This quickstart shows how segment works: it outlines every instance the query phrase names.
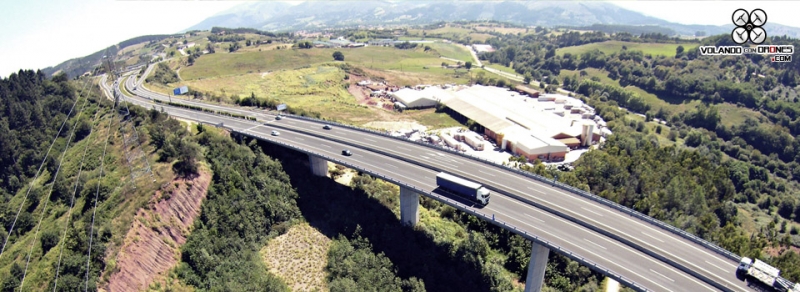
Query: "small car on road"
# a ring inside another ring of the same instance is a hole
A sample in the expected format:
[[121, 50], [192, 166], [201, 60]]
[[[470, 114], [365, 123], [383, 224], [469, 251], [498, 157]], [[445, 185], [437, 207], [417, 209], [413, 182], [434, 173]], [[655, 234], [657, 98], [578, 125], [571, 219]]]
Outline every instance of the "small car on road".
[[351, 156], [352, 154], [353, 153], [349, 150], [345, 149], [346, 150], [342, 150], [342, 154], [346, 156]]
[[271, 133], [272, 136], [278, 136], [281, 134], [277, 131], [273, 130]]
[[277, 120], [281, 120], [282, 118], [282, 116], [280, 115], [278, 115], [274, 118]]
[[324, 125], [323, 129], [329, 130], [333, 128], [331, 126], [326, 124], [327, 125]]

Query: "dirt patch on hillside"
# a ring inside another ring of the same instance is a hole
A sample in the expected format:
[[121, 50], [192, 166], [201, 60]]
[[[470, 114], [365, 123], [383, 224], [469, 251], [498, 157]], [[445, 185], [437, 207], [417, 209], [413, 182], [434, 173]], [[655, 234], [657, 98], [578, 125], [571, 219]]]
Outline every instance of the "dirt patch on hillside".
[[[765, 253], [766, 253], [770, 256], [776, 257], [780, 255], [788, 249], [785, 247], [779, 247], [775, 248], [771, 247], [766, 247], [765, 249]], [[792, 246], [788, 248], [796, 253], [800, 254], [800, 248], [793, 246]]]
[[127, 234], [123, 245], [116, 262], [117, 269], [111, 276], [105, 290], [110, 292], [125, 291], [137, 291], [146, 290], [153, 281], [162, 279], [166, 272], [178, 262], [180, 246], [185, 242], [195, 218], [200, 214], [200, 207], [205, 197], [211, 178], [211, 173], [201, 171], [199, 175], [191, 179], [178, 178], [161, 187], [151, 199], [147, 207], [138, 211], [131, 228]]
[[421, 131], [426, 131], [428, 127], [422, 125], [415, 121], [377, 121], [373, 122], [369, 122], [363, 126], [371, 128], [383, 129], [391, 131], [405, 131], [410, 130], [417, 129]]
[[331, 240], [317, 230], [306, 223], [302, 223], [291, 227], [287, 233], [270, 240], [266, 246], [261, 250], [261, 254], [270, 272], [284, 280], [291, 291], [313, 291], [317, 290], [328, 291], [325, 281], [325, 273], [324, 268], [327, 263], [327, 254]]

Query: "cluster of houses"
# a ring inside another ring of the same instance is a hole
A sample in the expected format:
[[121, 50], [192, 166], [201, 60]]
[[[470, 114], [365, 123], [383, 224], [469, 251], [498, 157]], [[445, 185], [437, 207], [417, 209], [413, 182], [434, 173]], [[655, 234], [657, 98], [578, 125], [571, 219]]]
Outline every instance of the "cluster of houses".
[[416, 40], [416, 41], [397, 40], [389, 39], [377, 39], [371, 40], [365, 43], [352, 42], [343, 37], [339, 37], [337, 38], [324, 41], [318, 40], [312, 42], [312, 45], [317, 48], [350, 48], [370, 46], [393, 46], [396, 44], [406, 43], [406, 42], [414, 44], [421, 43], [433, 43], [433, 41]]
[[313, 41], [312, 43], [314, 47], [319, 48], [348, 48], [363, 47], [367, 45], [363, 43], [358, 43], [352, 42], [342, 37], [335, 39], [331, 39], [327, 41]]

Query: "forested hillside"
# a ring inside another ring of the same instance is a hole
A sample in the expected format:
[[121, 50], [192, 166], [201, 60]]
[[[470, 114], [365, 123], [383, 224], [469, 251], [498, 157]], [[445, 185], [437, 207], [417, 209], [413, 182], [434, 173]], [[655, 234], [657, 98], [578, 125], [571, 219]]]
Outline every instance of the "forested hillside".
[[[619, 34], [610, 37], [595, 33], [580, 34], [576, 32], [548, 37], [538, 35], [508, 36], [488, 40], [498, 51], [483, 56], [485, 60], [513, 66], [516, 71], [530, 79], [545, 80], [550, 93], [559, 87], [579, 93], [607, 121], [614, 134], [601, 149], [584, 154], [575, 164], [575, 172], [559, 175], [559, 179], [620, 203], [687, 230], [742, 255], [765, 258], [784, 270], [782, 275], [795, 281], [800, 280], [800, 255], [786, 248], [800, 245], [797, 226], [800, 221], [800, 199], [798, 195], [800, 175], [800, 139], [795, 138], [800, 132], [800, 109], [797, 86], [800, 81], [800, 63], [773, 63], [761, 56], [698, 56], [698, 51], [685, 49], [698, 44], [683, 43], [672, 56], [657, 56], [638, 50], [625, 50], [608, 54], [596, 49], [579, 54], [557, 54], [556, 49], [567, 46], [605, 41], [612, 39], [641, 42], [642, 37]], [[732, 45], [728, 36], [716, 36], [703, 39], [702, 45]], [[777, 37], [769, 40], [769, 44], [792, 44], [799, 48], [800, 40]], [[539, 165], [530, 170], [552, 176], [554, 172]], [[641, 121], [618, 106], [645, 115]], [[666, 121], [665, 125], [653, 125], [654, 118]], [[662, 41], [681, 42], [676, 39]]]
[[[87, 80], [72, 82], [63, 74], [48, 79], [42, 71], [20, 71], [0, 80], [0, 200], [0, 222], [3, 226], [0, 238], [6, 244], [0, 258], [0, 275], [3, 291], [11, 291], [19, 286], [22, 276], [26, 276], [26, 288], [39, 290], [55, 283], [55, 271], [60, 268], [59, 291], [66, 291], [78, 286], [83, 287], [87, 267], [89, 268], [90, 290], [95, 291], [95, 283], [105, 266], [104, 256], [107, 244], [113, 237], [110, 221], [98, 222], [94, 227], [91, 260], [88, 256], [90, 222], [92, 217], [91, 203], [94, 199], [96, 190], [102, 190], [103, 194], [99, 199], [105, 201], [113, 198], [116, 185], [111, 182], [119, 176], [105, 176], [101, 181], [97, 179], [103, 143], [109, 122], [107, 117], [114, 115], [101, 106], [96, 94], [90, 91]], [[106, 155], [106, 171], [117, 168], [111, 165], [117, 155]], [[31, 180], [38, 172], [40, 165], [49, 151], [38, 180], [31, 185]], [[79, 200], [69, 222], [65, 221], [75, 200]], [[50, 152], [50, 144], [57, 135], [63, 122], [65, 124]], [[84, 152], [93, 158], [85, 162], [81, 159]], [[66, 156], [61, 154], [68, 142], [70, 146]], [[7, 234], [13, 224], [13, 233]], [[79, 171], [83, 174], [76, 180]], [[63, 244], [62, 237], [68, 240]], [[65, 121], [68, 114], [71, 118]]]

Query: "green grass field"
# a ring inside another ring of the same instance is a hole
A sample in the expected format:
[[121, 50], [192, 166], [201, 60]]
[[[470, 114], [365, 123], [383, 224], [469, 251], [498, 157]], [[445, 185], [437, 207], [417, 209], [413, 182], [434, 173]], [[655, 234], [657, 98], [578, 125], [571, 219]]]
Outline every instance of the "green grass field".
[[[681, 103], [669, 102], [663, 98], [648, 92], [636, 86], [630, 85], [624, 88], [631, 91], [644, 98], [647, 103], [651, 105], [652, 110], [657, 111], [662, 108], [674, 114], [688, 111], [698, 107], [702, 102], [698, 100], [694, 100]], [[762, 114], [753, 110], [727, 103], [715, 105], [719, 110], [722, 120], [722, 124], [728, 126], [742, 124], [747, 117], [758, 119]], [[620, 86], [619, 82], [608, 77], [607, 71], [593, 68], [584, 69], [589, 75], [585, 78], [598, 77], [602, 83]], [[562, 79], [567, 76], [579, 76], [579, 70], [561, 70], [559, 77]]]
[[[500, 64], [492, 63], [491, 64], [483, 63], [485, 66], [486, 67], [491, 68], [504, 72], [511, 74], [519, 75], [519, 73], [515, 72], [514, 69], [505, 66]], [[513, 66], [513, 62], [511, 65]]]
[[616, 41], [605, 41], [605, 42], [586, 44], [585, 45], [562, 48], [557, 49], [557, 55], [563, 55], [564, 53], [579, 54], [597, 49], [606, 54], [617, 52], [622, 50], [622, 46], [626, 46], [628, 50], [641, 50], [645, 54], [669, 56], [675, 56], [676, 50], [677, 47], [682, 45], [686, 51], [696, 49], [697, 44], [673, 44], [651, 43], [640, 43]]
[[413, 85], [424, 83], [457, 83], [462, 84], [467, 82], [467, 78], [455, 78], [453, 69], [445, 69], [441, 67], [442, 59], [438, 58], [437, 54], [426, 52], [421, 48], [413, 50], [402, 50], [390, 47], [365, 47], [352, 49], [331, 49], [270, 50], [230, 53], [220, 53], [205, 55], [199, 58], [193, 66], [181, 69], [181, 78], [188, 81], [219, 77], [233, 76], [251, 73], [298, 69], [304, 67], [333, 62], [332, 53], [338, 50], [345, 54], [345, 62], [368, 69], [375, 69], [380, 76], [400, 85]]
[[467, 49], [462, 46], [454, 44], [442, 43], [432, 43], [423, 45], [429, 46], [433, 49], [437, 51], [441, 56], [464, 61], [474, 61], [471, 55]]
[[[204, 92], [212, 92], [227, 97], [231, 95], [242, 97], [246, 97], [254, 94], [258, 97], [276, 99], [289, 105], [322, 113], [323, 117], [330, 118], [344, 122], [355, 124], [361, 124], [376, 120], [397, 120], [403, 118], [411, 118], [426, 126], [436, 128], [452, 126], [457, 126], [458, 122], [443, 113], [435, 113], [433, 109], [408, 111], [404, 114], [367, 107], [357, 104], [356, 99], [344, 88], [344, 71], [337, 67], [329, 66], [316, 66], [310, 68], [272, 72], [267, 74], [257, 73], [234, 76], [216, 77], [181, 82], [180, 85], [186, 85], [193, 89]], [[148, 84], [148, 88], [165, 93], [171, 88], [179, 85], [163, 86]]]
[[489, 34], [483, 33], [471, 33], [467, 35], [474, 41], [484, 42], [488, 39], [494, 37], [494, 36]]
[[[421, 71], [423, 66], [439, 66], [441, 63], [437, 57], [432, 54], [425, 53], [420, 50], [402, 50], [386, 47], [366, 47], [354, 49], [323, 49], [273, 50], [257, 52], [235, 53], [224, 53], [204, 55], [192, 66], [181, 71], [181, 76], [186, 80], [271, 71], [286, 69], [295, 69], [305, 66], [333, 61], [332, 54], [337, 50], [342, 52], [345, 56], [345, 62], [354, 63], [381, 69], [402, 70], [414, 70]], [[418, 65], [419, 68], [412, 68], [412, 65]], [[406, 68], [401, 67], [406, 64]]]

